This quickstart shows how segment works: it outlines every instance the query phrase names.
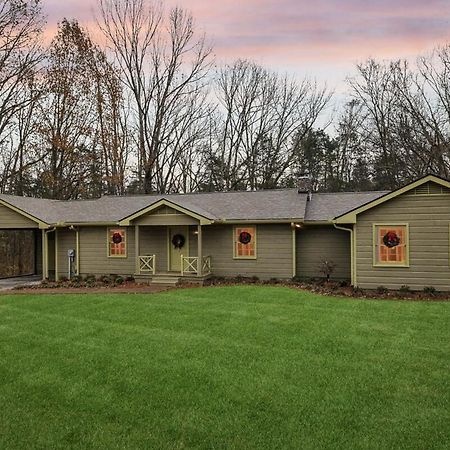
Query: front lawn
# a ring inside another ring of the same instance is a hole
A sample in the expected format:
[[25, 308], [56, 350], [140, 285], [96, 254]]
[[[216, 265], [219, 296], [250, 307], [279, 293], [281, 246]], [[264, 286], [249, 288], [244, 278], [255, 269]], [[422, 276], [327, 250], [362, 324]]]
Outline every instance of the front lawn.
[[394, 448], [415, 449], [441, 449], [450, 447], [450, 303], [400, 302], [328, 298], [288, 288], [253, 286], [231, 286], [167, 291], [159, 294], [13, 295], [0, 297], [0, 449], [49, 448], [189, 448], [244, 449], [305, 448], [374, 449]]

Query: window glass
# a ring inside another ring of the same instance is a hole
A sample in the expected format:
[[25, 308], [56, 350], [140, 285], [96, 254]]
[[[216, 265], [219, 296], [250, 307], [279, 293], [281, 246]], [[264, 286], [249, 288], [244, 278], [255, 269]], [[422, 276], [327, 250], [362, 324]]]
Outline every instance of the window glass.
[[378, 264], [389, 265], [399, 265], [407, 263], [407, 245], [408, 240], [407, 233], [407, 229], [406, 225], [378, 225], [376, 228], [376, 261]]
[[256, 258], [256, 231], [255, 227], [236, 227], [234, 235], [235, 257], [240, 258]]
[[122, 257], [126, 256], [126, 233], [124, 229], [108, 229], [108, 255], [111, 257]]

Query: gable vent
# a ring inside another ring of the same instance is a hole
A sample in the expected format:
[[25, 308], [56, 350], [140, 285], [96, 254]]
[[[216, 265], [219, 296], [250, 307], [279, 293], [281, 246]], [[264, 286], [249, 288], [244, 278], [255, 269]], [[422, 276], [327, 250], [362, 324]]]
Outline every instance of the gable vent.
[[450, 189], [444, 186], [439, 185], [435, 183], [429, 182], [412, 189], [414, 190], [409, 191], [408, 195], [437, 195], [450, 194]]

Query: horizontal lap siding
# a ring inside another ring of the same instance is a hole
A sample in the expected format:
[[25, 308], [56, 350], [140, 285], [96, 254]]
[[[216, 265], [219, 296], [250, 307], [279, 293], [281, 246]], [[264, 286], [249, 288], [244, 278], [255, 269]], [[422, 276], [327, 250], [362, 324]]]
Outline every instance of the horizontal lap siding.
[[296, 244], [296, 256], [297, 260], [296, 269], [297, 276], [304, 278], [310, 278], [325, 277], [319, 270], [321, 264], [324, 260], [331, 261], [336, 265], [331, 278], [336, 279], [351, 279], [351, 256], [350, 233], [345, 231], [326, 226], [320, 227], [310, 227], [297, 231]]
[[76, 249], [76, 232], [72, 230], [66, 229], [57, 229], [57, 248], [58, 266], [58, 270], [59, 276], [68, 276], [68, 255], [67, 253], [69, 249]]
[[102, 274], [111, 274], [130, 275], [135, 273], [135, 250], [134, 227], [124, 227], [127, 231], [127, 258], [111, 258], [107, 256], [107, 227], [82, 227], [79, 234], [80, 256], [80, 274], [84, 275], [89, 274], [101, 275]]
[[233, 259], [233, 225], [211, 225], [203, 227], [203, 256], [211, 255], [212, 270], [213, 274], [219, 276], [256, 276], [264, 279], [275, 278], [292, 278], [292, 232], [289, 224], [258, 224], [257, 229], [257, 259]]
[[167, 227], [163, 226], [141, 226], [139, 229], [140, 239], [139, 237], [140, 247], [140, 255], [156, 255], [156, 272], [164, 272], [168, 270], [167, 249]]
[[[449, 247], [450, 195], [440, 195], [418, 196], [405, 194], [361, 214], [357, 217], [356, 234], [357, 247], [356, 256], [357, 283], [359, 287], [372, 289], [381, 286], [396, 290], [405, 284], [412, 289], [422, 289], [426, 286], [432, 286], [439, 290], [450, 290]], [[406, 268], [384, 267], [373, 267], [373, 223], [409, 223], [409, 257], [410, 267]]]
[[38, 228], [37, 223], [3, 205], [0, 205], [0, 228], [10, 229], [31, 228]]

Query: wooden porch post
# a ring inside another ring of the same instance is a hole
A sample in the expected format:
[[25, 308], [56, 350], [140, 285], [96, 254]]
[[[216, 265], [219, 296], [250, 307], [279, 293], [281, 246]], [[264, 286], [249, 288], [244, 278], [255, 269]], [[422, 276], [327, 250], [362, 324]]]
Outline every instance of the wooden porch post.
[[198, 239], [197, 246], [197, 259], [198, 257], [197, 266], [197, 276], [201, 278], [203, 271], [203, 259], [202, 238], [202, 226], [199, 224], [197, 227], [197, 241]]
[[59, 270], [58, 251], [58, 229], [55, 229], [55, 281], [58, 281], [59, 279]]
[[47, 258], [48, 252], [48, 243], [46, 230], [42, 229], [42, 243], [41, 241], [42, 249], [42, 276], [43, 280], [47, 279], [48, 277], [48, 256]]
[[140, 274], [140, 263], [139, 259], [140, 253], [140, 240], [139, 242], [140, 236], [139, 229], [139, 225], [135, 224], [135, 262], [136, 260], [135, 267], [135, 272], [137, 275]]

